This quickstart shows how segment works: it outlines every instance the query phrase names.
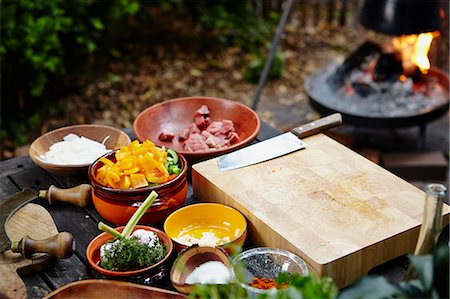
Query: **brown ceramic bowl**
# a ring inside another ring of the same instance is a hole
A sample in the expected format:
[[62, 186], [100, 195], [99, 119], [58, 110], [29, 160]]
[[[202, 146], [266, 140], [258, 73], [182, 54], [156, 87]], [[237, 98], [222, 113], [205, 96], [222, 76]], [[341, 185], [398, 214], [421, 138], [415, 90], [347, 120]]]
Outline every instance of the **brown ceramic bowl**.
[[[86, 250], [86, 255], [88, 262], [89, 266], [95, 271], [99, 273], [108, 277], [114, 277], [129, 278], [150, 273], [153, 271], [160, 271], [160, 267], [164, 265], [168, 260], [172, 253], [173, 249], [173, 244], [170, 238], [167, 234], [160, 230], [149, 226], [137, 225], [133, 231], [138, 229], [142, 229], [154, 232], [157, 234], [163, 244], [167, 245], [167, 254], [163, 259], [156, 263], [148, 267], [141, 269], [126, 271], [119, 271], [107, 270], [103, 268], [99, 265], [100, 257], [100, 247], [108, 241], [113, 240], [112, 236], [104, 232], [99, 235], [90, 242]], [[121, 233], [124, 228], [124, 226], [115, 229]]]
[[187, 298], [185, 295], [168, 290], [122, 281], [116, 281], [97, 279], [90, 279], [88, 280], [76, 281], [63, 286], [44, 297], [44, 299], [72, 299], [87, 298], [94, 299], [113, 298], [117, 299], [140, 298], [178, 299]]
[[[140, 221], [140, 223], [153, 224], [163, 221], [167, 215], [183, 205], [186, 198], [188, 188], [187, 175], [187, 163], [185, 159], [182, 155], [178, 155], [182, 170], [178, 176], [167, 182], [159, 185], [125, 190], [105, 186], [96, 180], [95, 176], [96, 172], [103, 164], [99, 158], [89, 167], [88, 174], [92, 187], [92, 198], [94, 206], [99, 214], [107, 220], [118, 225], [125, 225], [138, 208], [135, 204], [139, 202], [143, 202], [149, 194], [153, 191], [157, 192], [159, 196], [152, 204]], [[115, 151], [103, 155], [107, 158], [114, 162], [116, 161], [115, 156]]]
[[231, 277], [231, 265], [228, 254], [224, 250], [219, 247], [213, 247], [193, 245], [181, 251], [180, 253], [174, 262], [170, 274], [170, 279], [176, 290], [182, 293], [188, 294], [193, 291], [194, 285], [185, 283], [186, 279], [193, 270], [200, 265], [209, 261], [218, 261], [223, 263], [226, 267], [230, 269], [230, 279]]
[[29, 150], [29, 154], [34, 163], [50, 172], [58, 174], [81, 174], [86, 175], [90, 164], [61, 165], [47, 162], [39, 158], [41, 155], [46, 153], [52, 145], [63, 140], [63, 137], [71, 133], [89, 138], [100, 143], [104, 141], [107, 136], [109, 136], [105, 143], [106, 148], [113, 150], [125, 145], [129, 145], [131, 141], [129, 136], [121, 130], [113, 127], [103, 125], [89, 124], [85, 124], [81, 125], [75, 125], [59, 128], [44, 134], [35, 140], [31, 145]]
[[[260, 128], [260, 121], [258, 116], [255, 111], [244, 105], [234, 101], [219, 98], [207, 97], [185, 97], [171, 100], [154, 105], [141, 112], [135, 120], [133, 124], [133, 130], [137, 139], [141, 141], [148, 139], [158, 145], [171, 148], [185, 156], [189, 164], [221, 155], [245, 146], [252, 142], [256, 137]], [[220, 149], [213, 149], [195, 152], [191, 152], [184, 150], [184, 141], [180, 141], [177, 136], [170, 142], [161, 141], [158, 137], [162, 130], [169, 130], [178, 135], [190, 125], [193, 121], [195, 113], [202, 105], [207, 105], [210, 111], [210, 117], [212, 121], [226, 119], [233, 121], [236, 131], [239, 135], [240, 141], [226, 148]]]

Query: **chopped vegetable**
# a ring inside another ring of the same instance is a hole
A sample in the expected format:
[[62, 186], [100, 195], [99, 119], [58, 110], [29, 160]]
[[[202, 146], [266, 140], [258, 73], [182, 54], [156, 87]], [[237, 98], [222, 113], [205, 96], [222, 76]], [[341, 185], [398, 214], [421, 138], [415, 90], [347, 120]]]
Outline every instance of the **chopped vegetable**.
[[282, 289], [287, 287], [287, 283], [283, 282], [279, 284], [272, 278], [260, 277], [262, 278], [256, 277], [254, 277], [251, 282], [248, 283], [249, 286], [257, 288], [266, 290], [271, 288]]
[[46, 162], [62, 165], [66, 165], [89, 164], [93, 163], [96, 159], [109, 151], [102, 142], [100, 143], [85, 137], [71, 133], [63, 137], [63, 141], [57, 142], [51, 146], [45, 154], [40, 155], [40, 159]]
[[178, 156], [174, 150], [161, 148], [154, 145], [151, 141], [147, 140], [141, 143], [135, 139], [129, 146], [123, 146], [115, 153], [116, 163], [106, 158], [102, 158], [99, 160], [105, 164], [96, 171], [96, 180], [108, 187], [123, 189], [139, 188], [166, 182], [173, 177], [170, 177], [171, 174], [179, 174], [181, 170]]
[[167, 254], [167, 248], [154, 232], [143, 230], [136, 230], [132, 235], [131, 233], [139, 221], [151, 205], [158, 195], [156, 192], [152, 191], [141, 206], [138, 208], [126, 225], [121, 234], [117, 231], [102, 222], [98, 224], [99, 229], [112, 235], [115, 239], [104, 244], [100, 249], [100, 265], [107, 270], [114, 270], [119, 271], [141, 269], [152, 265], [160, 261]]
[[181, 168], [179, 166], [179, 158], [177, 154], [174, 150], [170, 149], [167, 149], [168, 156], [167, 159], [166, 167], [170, 175], [174, 174], [176, 175], [180, 173], [181, 172]]

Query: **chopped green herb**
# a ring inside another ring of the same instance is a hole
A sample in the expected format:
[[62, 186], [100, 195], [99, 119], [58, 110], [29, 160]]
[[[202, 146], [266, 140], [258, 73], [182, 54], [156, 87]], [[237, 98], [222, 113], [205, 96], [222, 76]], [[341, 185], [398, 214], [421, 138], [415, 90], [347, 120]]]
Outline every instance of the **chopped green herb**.
[[122, 271], [146, 268], [160, 261], [167, 253], [167, 246], [163, 244], [156, 234], [152, 232], [147, 232], [152, 240], [151, 244], [141, 243], [140, 238], [136, 236], [130, 237], [130, 236], [138, 222], [158, 196], [156, 192], [152, 191], [140, 207], [136, 211], [126, 225], [121, 234], [117, 231], [101, 221], [98, 226], [99, 229], [108, 233], [114, 237], [114, 240], [106, 242], [100, 250], [100, 264], [104, 269], [111, 270]]
[[111, 270], [121, 270], [119, 271], [141, 269], [153, 265], [162, 259], [167, 252], [167, 247], [160, 242], [157, 242], [155, 246], [151, 247], [140, 242], [138, 237], [130, 237], [132, 238], [117, 239], [106, 243], [104, 253], [101, 260], [101, 265], [104, 269]]

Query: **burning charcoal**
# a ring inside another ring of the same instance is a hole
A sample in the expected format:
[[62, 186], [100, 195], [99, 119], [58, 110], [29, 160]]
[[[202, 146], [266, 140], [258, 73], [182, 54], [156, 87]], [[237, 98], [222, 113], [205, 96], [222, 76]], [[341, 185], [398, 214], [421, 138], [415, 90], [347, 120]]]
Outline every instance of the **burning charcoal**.
[[379, 58], [375, 67], [374, 72], [374, 77], [375, 81], [396, 81], [403, 72], [401, 57], [400, 53], [396, 52], [394, 53], [390, 53], [382, 54]]
[[359, 48], [349, 55], [347, 58], [336, 70], [327, 80], [327, 84], [328, 83], [332, 89], [336, 90], [343, 86], [345, 79], [351, 70], [361, 65], [364, 61], [369, 55], [381, 52], [381, 48], [375, 43], [368, 41], [364, 42]]
[[352, 86], [354, 90], [358, 95], [362, 97], [366, 97], [377, 91], [370, 85], [370, 84], [362, 82], [354, 82], [353, 81]]

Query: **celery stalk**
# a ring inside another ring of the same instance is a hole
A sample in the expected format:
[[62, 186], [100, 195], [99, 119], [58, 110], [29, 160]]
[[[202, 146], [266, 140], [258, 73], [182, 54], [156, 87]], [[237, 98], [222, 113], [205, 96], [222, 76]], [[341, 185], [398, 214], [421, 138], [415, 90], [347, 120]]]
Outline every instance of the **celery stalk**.
[[126, 225], [123, 231], [122, 232], [121, 236], [125, 238], [129, 238], [134, 228], [153, 202], [158, 196], [158, 194], [154, 191], [152, 191], [143, 203], [136, 211]]
[[117, 238], [122, 239], [123, 237], [118, 231], [113, 228], [102, 222], [99, 222], [98, 225], [99, 230], [101, 230], [109, 234], [115, 238]]

